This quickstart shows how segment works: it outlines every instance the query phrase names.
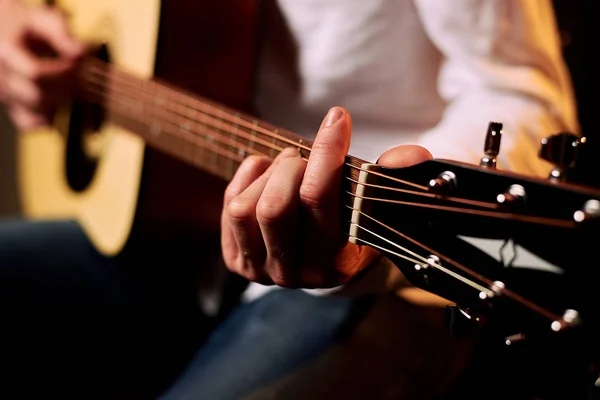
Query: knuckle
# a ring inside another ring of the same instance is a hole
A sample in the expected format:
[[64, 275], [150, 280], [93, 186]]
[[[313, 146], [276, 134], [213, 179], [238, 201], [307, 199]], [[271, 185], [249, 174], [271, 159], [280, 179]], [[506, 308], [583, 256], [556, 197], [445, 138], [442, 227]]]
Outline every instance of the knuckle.
[[[332, 139], [328, 140], [323, 140], [323, 139], [315, 141], [311, 149], [311, 153], [316, 153], [327, 156], [333, 156], [340, 157], [340, 148], [343, 147], [343, 142], [340, 140], [335, 140], [340, 135], [327, 135], [325, 136]], [[330, 128], [323, 128], [326, 129], [332, 129]]]
[[315, 184], [307, 182], [305, 182], [301, 185], [300, 192], [300, 200], [302, 204], [306, 207], [310, 209], [320, 209], [323, 205], [323, 197], [320, 192], [320, 188]]
[[286, 199], [281, 196], [271, 195], [261, 197], [257, 205], [256, 216], [258, 221], [265, 224], [269, 225], [274, 223], [278, 221], [285, 216], [286, 212]]
[[243, 222], [255, 217], [255, 211], [253, 207], [249, 202], [244, 199], [239, 197], [236, 197], [231, 200], [227, 206], [227, 213], [230, 219], [234, 222]]

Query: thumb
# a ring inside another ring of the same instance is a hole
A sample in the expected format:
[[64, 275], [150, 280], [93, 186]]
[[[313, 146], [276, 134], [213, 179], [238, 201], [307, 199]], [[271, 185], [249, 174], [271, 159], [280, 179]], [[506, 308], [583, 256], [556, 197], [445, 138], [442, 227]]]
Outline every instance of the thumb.
[[400, 168], [407, 167], [421, 163], [432, 158], [431, 153], [423, 147], [416, 145], [402, 145], [388, 150], [381, 155], [377, 163], [383, 166], [393, 168]]

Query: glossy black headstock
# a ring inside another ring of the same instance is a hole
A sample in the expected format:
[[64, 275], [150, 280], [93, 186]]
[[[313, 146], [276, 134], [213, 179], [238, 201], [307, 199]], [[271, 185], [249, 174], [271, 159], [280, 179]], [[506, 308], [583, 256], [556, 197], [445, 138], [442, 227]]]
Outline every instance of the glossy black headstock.
[[[456, 322], [476, 325], [483, 322], [494, 327], [497, 334], [509, 343], [525, 337], [542, 337], [580, 332], [584, 326], [586, 335], [596, 332], [599, 297], [595, 295], [600, 268], [595, 250], [600, 244], [600, 190], [564, 182], [566, 174], [551, 173], [549, 179], [539, 179], [497, 170], [495, 161], [499, 148], [502, 126], [491, 123], [486, 140], [485, 153], [479, 166], [441, 160], [432, 160], [404, 169], [390, 169], [377, 166], [366, 167], [371, 172], [362, 174], [356, 195], [361, 211], [353, 210], [351, 235], [358, 244], [368, 244], [378, 249], [396, 264], [414, 284], [457, 303], [453, 317]], [[586, 140], [562, 134], [543, 140], [541, 153], [559, 165], [552, 170], [573, 168], [575, 149]], [[569, 152], [560, 156], [558, 149]]]

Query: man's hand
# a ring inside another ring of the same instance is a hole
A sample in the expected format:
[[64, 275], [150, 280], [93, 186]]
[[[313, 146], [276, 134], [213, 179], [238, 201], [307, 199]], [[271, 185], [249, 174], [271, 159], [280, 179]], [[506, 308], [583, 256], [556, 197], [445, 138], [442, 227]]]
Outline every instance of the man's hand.
[[56, 10], [50, 8], [30, 9], [15, 0], [8, 0], [0, 5], [0, 102], [5, 104], [12, 119], [19, 130], [29, 130], [47, 124], [51, 118], [56, 106], [68, 93], [68, 88], [78, 60], [82, 56], [84, 48], [70, 33], [63, 15]]
[[[312, 148], [308, 163], [303, 160], [295, 149], [286, 149], [272, 162], [266, 157], [251, 157], [244, 161], [226, 190], [222, 218], [222, 249], [225, 262], [229, 269], [253, 281], [287, 287], [324, 288], [342, 284], [367, 267], [378, 255], [374, 249], [349, 243], [341, 230], [341, 214], [340, 206], [341, 174], [351, 137], [351, 120], [347, 111], [337, 107], [330, 110], [321, 127]], [[391, 167], [403, 167], [418, 163], [432, 157], [425, 149], [417, 146], [401, 146], [384, 153], [378, 163]]]

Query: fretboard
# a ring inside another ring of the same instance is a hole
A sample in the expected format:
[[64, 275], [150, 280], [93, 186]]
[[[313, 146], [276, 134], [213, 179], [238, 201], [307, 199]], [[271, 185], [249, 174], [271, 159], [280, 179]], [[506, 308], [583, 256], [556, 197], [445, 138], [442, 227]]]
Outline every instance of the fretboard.
[[[148, 145], [229, 181], [243, 160], [249, 155], [263, 155], [273, 159], [286, 147], [296, 147], [303, 158], [308, 159], [312, 145], [310, 141], [290, 131], [282, 129], [222, 105], [153, 80], [142, 79], [115, 67], [96, 60], [89, 60], [82, 69], [82, 88], [86, 99], [99, 104], [104, 108], [110, 121], [143, 138]], [[344, 191], [354, 194], [359, 172], [358, 167], [365, 162], [352, 156], [347, 156], [344, 172]]]

